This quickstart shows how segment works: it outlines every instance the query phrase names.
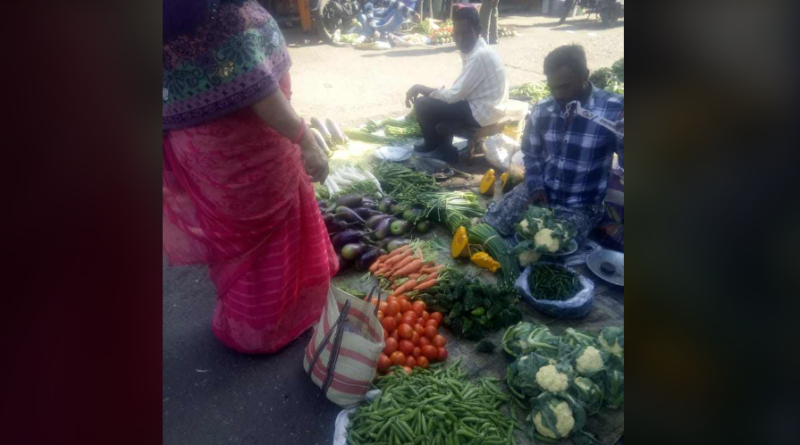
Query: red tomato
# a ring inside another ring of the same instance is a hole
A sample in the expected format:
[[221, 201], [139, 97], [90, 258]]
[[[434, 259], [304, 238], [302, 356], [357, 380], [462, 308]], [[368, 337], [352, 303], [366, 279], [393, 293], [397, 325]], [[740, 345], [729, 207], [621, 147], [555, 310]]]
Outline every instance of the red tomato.
[[417, 366], [421, 367], [426, 370], [429, 366], [429, 361], [427, 357], [423, 356], [419, 356], [416, 360], [417, 360]]
[[432, 344], [429, 338], [425, 336], [420, 336], [419, 342], [419, 346], [421, 347]]
[[415, 311], [410, 309], [402, 314], [406, 317], [413, 318], [414, 322], [412, 325], [417, 323], [419, 318], [419, 316]]
[[437, 321], [440, 325], [443, 319], [443, 314], [439, 312], [434, 312], [431, 314], [431, 318], [436, 320]]
[[383, 312], [379, 310], [377, 316], [379, 321], [382, 322], [384, 316]]
[[397, 330], [395, 330], [391, 332], [390, 337], [399, 342], [400, 338], [398, 334]]
[[411, 374], [413, 370], [409, 367], [407, 366], [403, 366], [403, 370], [404, 370], [406, 374]]
[[421, 355], [421, 348], [419, 347], [415, 347], [413, 351], [412, 356], [416, 359], [418, 359]]
[[422, 317], [426, 307], [425, 303], [422, 301], [417, 301], [412, 304], [412, 309], [416, 314], [418, 317]]
[[389, 356], [394, 352], [398, 350], [398, 341], [390, 337], [385, 340], [386, 345], [384, 349], [384, 353], [388, 356]]
[[411, 341], [407, 340], [404, 339], [399, 342], [397, 350], [401, 351], [401, 352], [407, 356], [409, 356], [412, 354], [415, 347], [413, 343]]
[[[401, 317], [401, 322], [404, 323], [411, 325], [409, 326], [413, 326], [416, 324], [417, 318], [415, 314], [411, 311], [409, 311]], [[407, 315], [410, 314], [412, 315]]]
[[[425, 345], [421, 349], [422, 356], [426, 357], [430, 361], [436, 361], [438, 354], [437, 348], [431, 345]], [[391, 362], [395, 363], [394, 358]], [[394, 357], [394, 354], [391, 356]]]
[[431, 326], [435, 329], [438, 329], [440, 323], [432, 317], [426, 323], [426, 327]]
[[421, 319], [425, 322], [430, 319], [430, 313], [426, 312], [428, 311], [423, 311], [422, 316], [421, 314]]
[[421, 324], [418, 323], [414, 325], [414, 328], [415, 332], [421, 335], [424, 334], [424, 330], [425, 326]]
[[428, 338], [428, 339], [433, 340], [436, 335], [438, 334], [437, 329], [433, 326], [428, 325], [425, 329], [424, 335]]
[[421, 336], [417, 332], [413, 332], [412, 336], [411, 341], [414, 345], [418, 345], [420, 341]]
[[385, 372], [392, 364], [391, 360], [390, 359], [387, 355], [382, 353], [379, 358], [378, 364], [377, 367], [378, 371], [383, 372]]
[[394, 316], [398, 314], [400, 310], [400, 307], [398, 303], [393, 301], [393, 302], [388, 303], [386, 307], [385, 314], [390, 316]]
[[437, 350], [437, 360], [440, 361], [444, 361], [448, 358], [448, 354], [447, 350], [443, 347], [439, 347]]
[[401, 366], [405, 365], [406, 359], [405, 355], [401, 352], [400, 351], [396, 351], [390, 355], [391, 362], [395, 365]]
[[411, 307], [411, 303], [404, 297], [401, 297], [397, 299], [400, 306], [400, 311], [404, 313], [407, 311], [409, 311]]
[[414, 331], [413, 330], [409, 324], [403, 323], [398, 326], [397, 329], [399, 336], [404, 339], [408, 339], [410, 340], [413, 336]]
[[379, 310], [385, 312], [386, 308], [388, 305], [388, 303], [384, 301], [379, 304]]
[[383, 334], [383, 338], [385, 339], [389, 338], [389, 334], [387, 330], [384, 328], [383, 330], [382, 328]]
[[407, 357], [405, 366], [412, 368], [412, 369], [417, 366], [417, 363], [415, 358], [410, 356], [408, 357]]
[[393, 296], [391, 296], [387, 298], [386, 301], [387, 304], [393, 302], [397, 302], [397, 298]]
[[395, 330], [397, 326], [395, 318], [390, 316], [385, 316], [381, 322], [383, 327], [390, 333]]
[[432, 340], [432, 344], [438, 348], [444, 347], [445, 346], [447, 342], [445, 337], [441, 335], [436, 335]]

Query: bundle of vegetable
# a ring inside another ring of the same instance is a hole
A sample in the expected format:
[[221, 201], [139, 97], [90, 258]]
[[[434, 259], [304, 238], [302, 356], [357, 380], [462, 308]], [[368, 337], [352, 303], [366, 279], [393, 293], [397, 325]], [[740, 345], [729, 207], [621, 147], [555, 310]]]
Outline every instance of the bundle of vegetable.
[[373, 144], [388, 145], [407, 142], [410, 138], [402, 137], [395, 137], [376, 135], [366, 129], [345, 129], [345, 135], [350, 138], [350, 139]]
[[622, 328], [608, 327], [597, 337], [569, 328], [563, 336], [552, 335], [547, 327], [526, 323], [520, 323], [506, 330], [503, 340], [503, 347], [506, 352], [518, 358], [507, 368], [506, 382], [511, 391], [521, 404], [532, 406], [532, 412], [528, 419], [539, 440], [560, 439], [575, 435], [574, 442], [591, 443], [592, 435], [582, 429], [587, 415], [595, 415], [603, 408], [617, 409], [624, 403], [624, 367], [621, 359], [614, 351], [622, 354], [622, 347], [619, 343], [624, 336]]
[[516, 258], [511, 253], [511, 249], [505, 241], [494, 228], [486, 224], [477, 224], [467, 229], [470, 243], [479, 245], [494, 259], [500, 263], [500, 272], [502, 283], [508, 287], [513, 287], [520, 273]]
[[527, 100], [534, 104], [546, 98], [551, 95], [548, 85], [544, 82], [537, 83], [528, 83], [511, 88], [509, 92], [509, 97], [514, 98]]
[[393, 295], [412, 293], [412, 296], [436, 285], [440, 276], [444, 271], [442, 266], [437, 266], [434, 262], [426, 260], [420, 248], [414, 246], [404, 245], [386, 255], [381, 256], [370, 266], [369, 271], [375, 276], [386, 280], [388, 285], [393, 289]]
[[563, 267], [552, 264], [540, 264], [532, 266], [529, 280], [531, 293], [536, 299], [563, 301], [573, 297], [582, 287], [576, 274]]
[[399, 201], [416, 201], [417, 196], [425, 193], [438, 192], [439, 190], [433, 177], [424, 173], [414, 171], [400, 165], [389, 162], [383, 162], [376, 167], [375, 171], [375, 175], [379, 180], [384, 190], [391, 196]]
[[498, 445], [515, 444], [513, 436], [516, 423], [500, 412], [499, 408], [509, 401], [509, 397], [496, 386], [497, 379], [482, 378], [475, 383], [467, 381], [465, 373], [456, 364], [446, 369], [426, 370], [418, 368], [410, 374], [396, 372], [380, 379], [377, 385], [381, 390], [381, 394], [368, 404], [362, 405], [351, 415], [351, 423], [348, 429], [348, 445], [387, 444], [457, 445], [462, 444]]
[[351, 194], [364, 194], [377, 198], [382, 196], [382, 192], [380, 184], [376, 177], [368, 171], [349, 166], [345, 166], [331, 171], [323, 185], [328, 188], [329, 194], [335, 198]]
[[519, 296], [513, 289], [487, 284], [477, 279], [468, 279], [463, 273], [451, 270], [448, 277], [440, 282], [438, 286], [426, 295], [421, 297], [431, 308], [445, 314], [444, 323], [452, 329], [458, 336], [473, 340], [479, 340], [503, 327], [516, 323], [521, 319], [521, 312], [516, 306]]
[[521, 266], [525, 267], [539, 260], [540, 254], [556, 254], [562, 252], [568, 241], [574, 237], [574, 230], [571, 224], [565, 219], [559, 218], [549, 209], [543, 207], [533, 206], [526, 212], [523, 220], [516, 227], [516, 233], [522, 241], [514, 248], [514, 252], [518, 257]]

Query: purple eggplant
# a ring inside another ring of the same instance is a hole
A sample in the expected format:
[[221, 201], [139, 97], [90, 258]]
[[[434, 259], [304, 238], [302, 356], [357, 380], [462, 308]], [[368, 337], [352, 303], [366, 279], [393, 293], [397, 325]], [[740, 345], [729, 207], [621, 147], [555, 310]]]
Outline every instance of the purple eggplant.
[[360, 242], [363, 238], [365, 234], [363, 231], [349, 229], [342, 232], [338, 233], [331, 238], [332, 243], [334, 247], [338, 252], [343, 247], [348, 244]]
[[341, 219], [348, 222], [359, 222], [363, 223], [364, 219], [357, 213], [352, 209], [348, 207], [344, 206], [339, 206], [336, 210], [336, 215]]
[[352, 243], [344, 245], [341, 251], [341, 255], [346, 259], [351, 260], [356, 260], [367, 250], [367, 246], [365, 244], [357, 243]]
[[353, 208], [361, 207], [363, 202], [363, 196], [359, 195], [349, 195], [343, 196], [338, 198], [336, 202], [336, 206], [342, 206], [346, 207]]
[[409, 244], [411, 240], [404, 238], [396, 238], [391, 241], [391, 242], [387, 244], [386, 248], [388, 252], [391, 252], [401, 247]]
[[379, 205], [379, 210], [385, 213], [389, 213], [394, 202], [392, 199], [387, 197], [382, 200], [381, 201]]
[[338, 275], [346, 271], [350, 268], [352, 267], [354, 262], [346, 259], [340, 254], [337, 254], [338, 264], [339, 262], [339, 268], [337, 274]]
[[374, 237], [378, 240], [382, 240], [387, 237], [390, 233], [390, 227], [394, 218], [389, 218], [381, 220], [376, 226], [374, 230], [375, 230]]
[[355, 262], [355, 268], [360, 271], [365, 271], [382, 255], [387, 252], [375, 247], [373, 247], [365, 251]]
[[356, 208], [352, 210], [357, 213], [362, 219], [367, 220], [372, 217], [377, 215], [381, 215], [382, 213], [376, 210], [374, 210], [364, 207], [359, 207], [361, 208]]
[[368, 219], [365, 224], [368, 229], [374, 229], [378, 224], [381, 220], [386, 219], [391, 217], [388, 215], [383, 214], [379, 214], [374, 216], [373, 216]]

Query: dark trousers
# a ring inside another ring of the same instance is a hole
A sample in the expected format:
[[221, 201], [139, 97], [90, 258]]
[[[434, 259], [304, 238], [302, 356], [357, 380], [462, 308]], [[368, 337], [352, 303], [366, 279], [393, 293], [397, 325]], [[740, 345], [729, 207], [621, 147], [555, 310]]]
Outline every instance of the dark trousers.
[[565, 5], [564, 3], [564, 8], [561, 12], [561, 20], [562, 22], [566, 20], [568, 14], [573, 8], [577, 0], [566, 0]]
[[415, 102], [414, 109], [420, 125], [427, 150], [433, 150], [441, 147], [452, 148], [453, 134], [453, 129], [463, 126], [481, 127], [474, 118], [468, 101], [461, 101], [453, 104], [449, 104], [443, 101], [426, 97], [420, 97]]
[[483, 0], [480, 13], [481, 36], [489, 43], [496, 43], [498, 40], [498, 23], [497, 23], [499, 15], [498, 5], [500, 0]]

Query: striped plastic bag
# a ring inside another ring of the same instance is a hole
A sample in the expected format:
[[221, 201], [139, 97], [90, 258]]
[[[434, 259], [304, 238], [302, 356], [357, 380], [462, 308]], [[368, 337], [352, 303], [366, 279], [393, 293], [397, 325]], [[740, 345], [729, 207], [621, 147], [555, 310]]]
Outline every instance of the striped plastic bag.
[[[366, 299], [362, 300], [331, 285], [328, 295], [327, 303], [320, 320], [317, 324], [312, 338], [305, 351], [303, 365], [306, 372], [310, 374], [312, 381], [321, 388], [330, 401], [342, 407], [354, 406], [364, 398], [376, 373], [378, 359], [385, 346], [382, 326], [377, 317], [378, 308], [381, 296], [379, 287], [375, 286]], [[372, 304], [373, 295], [376, 301]]]

